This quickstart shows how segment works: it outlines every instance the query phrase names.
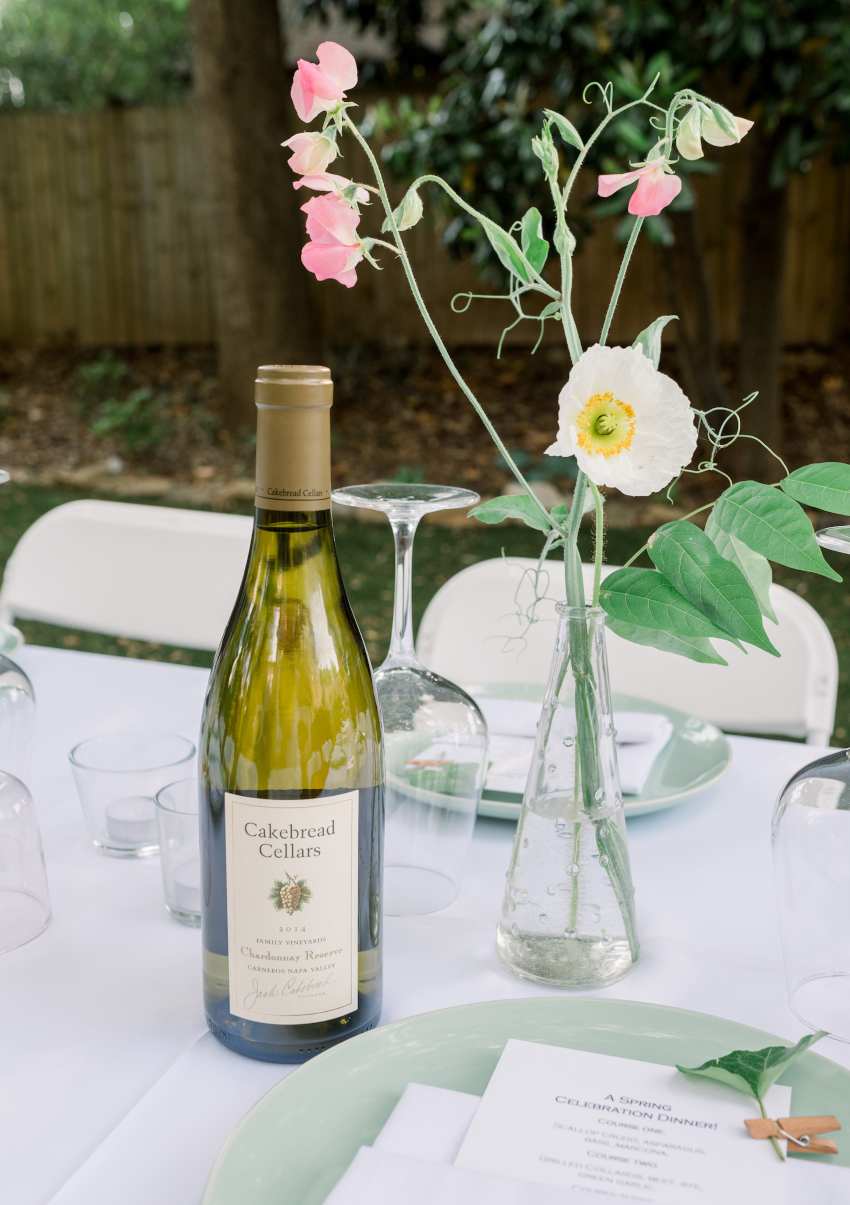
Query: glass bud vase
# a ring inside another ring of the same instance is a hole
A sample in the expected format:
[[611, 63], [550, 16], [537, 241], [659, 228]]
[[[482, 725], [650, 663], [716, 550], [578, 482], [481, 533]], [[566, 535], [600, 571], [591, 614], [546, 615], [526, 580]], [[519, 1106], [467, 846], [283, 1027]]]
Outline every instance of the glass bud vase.
[[555, 650], [537, 731], [535, 750], [516, 833], [497, 936], [498, 955], [518, 976], [555, 987], [593, 989], [620, 979], [637, 960], [639, 951], [635, 927], [634, 900], [618, 771], [605, 642], [605, 614], [601, 609], [560, 606]]

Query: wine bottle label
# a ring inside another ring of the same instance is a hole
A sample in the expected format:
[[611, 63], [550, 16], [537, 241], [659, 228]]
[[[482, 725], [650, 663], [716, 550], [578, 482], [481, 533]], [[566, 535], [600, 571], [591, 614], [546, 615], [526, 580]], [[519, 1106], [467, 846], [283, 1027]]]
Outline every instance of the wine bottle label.
[[358, 790], [312, 800], [261, 799], [232, 793], [225, 793], [226, 867], [230, 1012], [238, 1017], [266, 1023], [296, 1025], [333, 1019], [354, 1011], [358, 1005]]

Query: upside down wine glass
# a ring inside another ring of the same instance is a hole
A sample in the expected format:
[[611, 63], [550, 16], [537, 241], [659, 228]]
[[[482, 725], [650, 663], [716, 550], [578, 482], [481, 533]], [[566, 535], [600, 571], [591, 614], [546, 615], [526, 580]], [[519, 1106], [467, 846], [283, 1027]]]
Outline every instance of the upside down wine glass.
[[487, 740], [485, 720], [473, 699], [457, 686], [419, 663], [414, 649], [412, 603], [412, 552], [414, 535], [421, 517], [434, 511], [473, 506], [480, 498], [472, 491], [448, 486], [381, 483], [336, 489], [332, 498], [339, 505], [382, 511], [390, 521], [395, 541], [395, 590], [392, 632], [388, 656], [375, 673], [375, 688], [384, 727], [386, 767], [386, 809], [384, 897], [386, 914], [398, 916], [422, 915], [446, 908], [456, 897], [469, 848], [486, 767]]
[[[850, 748], [816, 760], [793, 776], [780, 796], [773, 818], [772, 832], [777, 901], [789, 1003], [793, 1013], [811, 1029], [822, 1029], [838, 1040], [850, 1042], [850, 802]], [[850, 526], [827, 528], [817, 533], [818, 542], [827, 550], [850, 554]]]

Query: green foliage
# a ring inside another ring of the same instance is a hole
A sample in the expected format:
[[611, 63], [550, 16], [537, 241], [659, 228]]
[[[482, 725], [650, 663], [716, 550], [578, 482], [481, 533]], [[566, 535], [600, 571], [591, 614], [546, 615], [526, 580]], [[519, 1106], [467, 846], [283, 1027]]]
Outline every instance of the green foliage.
[[148, 387], [131, 388], [131, 375], [129, 365], [112, 351], [105, 351], [90, 362], [80, 365], [76, 371], [74, 382], [78, 405], [89, 418], [92, 432], [99, 437], [116, 437], [131, 454], [149, 451], [164, 441], [168, 434], [167, 411], [170, 399]]
[[746, 576], [736, 564], [722, 556], [708, 535], [693, 523], [680, 520], [662, 525], [650, 542], [649, 554], [653, 563], [675, 589], [711, 619], [720, 630], [735, 638], [777, 655], [777, 651], [765, 633], [760, 607]]
[[498, 225], [485, 217], [480, 223], [483, 232], [504, 268], [524, 284], [529, 284], [535, 276], [535, 270], [523, 251], [514, 238]]
[[724, 666], [728, 664], [708, 639], [676, 635], [662, 630], [641, 627], [609, 616], [607, 620], [607, 627], [618, 636], [632, 642], [656, 648], [660, 650], [683, 656], [698, 662]]
[[109, 349], [100, 353], [96, 358], [77, 367], [74, 374], [74, 382], [79, 404], [84, 410], [90, 408], [93, 402], [103, 401], [116, 391], [124, 387], [129, 377], [129, 367], [126, 362]]
[[549, 525], [539, 509], [525, 493], [494, 498], [477, 505], [469, 511], [470, 516], [485, 524], [499, 524], [508, 519], [515, 519], [540, 532], [548, 532]]
[[821, 575], [840, 582], [840, 577], [827, 563], [816, 541], [811, 524], [802, 507], [784, 492], [754, 481], [744, 481], [731, 486], [721, 494], [715, 503], [713, 513], [717, 524], [726, 531], [736, 536], [751, 549], [776, 563]]
[[816, 1042], [827, 1035], [824, 1030], [805, 1036], [793, 1046], [772, 1046], [753, 1051], [737, 1050], [692, 1068], [676, 1065], [679, 1071], [689, 1076], [713, 1079], [751, 1095], [761, 1102], [764, 1095], [790, 1065]]
[[[714, 637], [747, 643], [778, 656], [765, 630], [762, 617], [776, 620], [770, 601], [771, 562], [838, 581], [842, 581], [823, 556], [805, 511], [785, 490], [791, 477], [782, 480], [783, 490], [749, 480], [728, 487], [715, 502], [704, 531], [692, 523], [682, 519], [665, 524], [646, 543], [655, 570], [624, 568], [609, 575], [602, 584], [600, 599], [612, 631], [627, 639], [683, 655], [697, 661], [723, 663], [710, 641]], [[824, 465], [798, 471], [793, 489], [814, 491], [823, 503], [836, 504], [848, 479], [842, 465]]]
[[163, 414], [168, 399], [146, 387], [139, 387], [120, 399], [108, 399], [100, 405], [98, 413], [91, 426], [93, 433], [98, 436], [118, 436], [130, 453], [143, 452], [157, 446], [167, 437], [168, 427]]
[[770, 563], [767, 558], [752, 550], [737, 537], [721, 528], [712, 512], [706, 524], [705, 531], [721, 555], [736, 565], [745, 576], [759, 605], [762, 615], [776, 623], [777, 619], [770, 600], [770, 589], [772, 582], [772, 573]]
[[186, 95], [191, 79], [188, 30], [188, 0], [6, 0], [0, 7], [0, 106], [40, 109], [82, 109], [145, 103], [160, 103]]
[[532, 207], [525, 214], [521, 222], [521, 244], [523, 253], [536, 272], [542, 271], [547, 259], [549, 251], [549, 245], [543, 236], [543, 226], [541, 213], [536, 207]]
[[[557, 5], [548, 0], [520, 0], [484, 6], [479, 0], [448, 0], [441, 12], [445, 33], [444, 76], [439, 96], [425, 105], [407, 102], [392, 113], [387, 106], [380, 118], [392, 138], [384, 153], [401, 179], [431, 170], [474, 199], [476, 206], [503, 227], [539, 200], [539, 178], [531, 139], [538, 134], [543, 107], [567, 146], [576, 149], [591, 118], [578, 93], [587, 80], [613, 80], [617, 97], [634, 99], [660, 71], [659, 104], [700, 77], [712, 79], [712, 90], [738, 112], [757, 118], [761, 134], [772, 142], [771, 183], [779, 186], [790, 173], [807, 170], [813, 158], [828, 152], [846, 156], [850, 149], [850, 93], [846, 86], [850, 33], [846, 0], [749, 0], [746, 5], [710, 0], [696, 7], [688, 0], [630, 0], [614, 6], [603, 0], [577, 0]], [[645, 154], [650, 147], [644, 123], [626, 118], [602, 137], [592, 153], [593, 167], [616, 171]], [[395, 72], [403, 79], [422, 62], [423, 5], [418, 1], [397, 4], [395, 17], [405, 32], [405, 43], [396, 42]], [[324, 17], [341, 12], [367, 26], [388, 7], [372, 0], [301, 0], [302, 10]], [[481, 261], [487, 257], [476, 230], [466, 217], [452, 215], [445, 237], [456, 249], [473, 248]], [[649, 238], [664, 244], [672, 239], [669, 220], [663, 215], [646, 222]], [[591, 208], [592, 215], [625, 212], [627, 196], [621, 194]], [[687, 173], [716, 170], [716, 164], [702, 160], [677, 166]], [[694, 202], [687, 183], [674, 206], [681, 210]], [[384, 15], [384, 29], [393, 37], [393, 28]]]
[[643, 630], [646, 638], [639, 643], [655, 643], [647, 638], [652, 634], [702, 640], [714, 637], [732, 639], [697, 606], [680, 594], [660, 571], [640, 568], [627, 567], [615, 571], [605, 578], [601, 588], [600, 602], [610, 618], [619, 623]]
[[845, 516], [850, 515], [850, 465], [839, 462], [827, 462], [805, 466], [794, 471], [780, 483], [783, 490], [798, 502], [828, 512]]

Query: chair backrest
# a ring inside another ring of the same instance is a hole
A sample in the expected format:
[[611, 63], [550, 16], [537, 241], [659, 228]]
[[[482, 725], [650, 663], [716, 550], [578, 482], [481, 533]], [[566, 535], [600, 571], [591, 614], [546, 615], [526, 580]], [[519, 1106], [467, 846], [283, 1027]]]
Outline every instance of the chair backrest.
[[21, 537], [7, 564], [0, 594], [0, 608], [5, 619], [26, 618], [107, 634], [207, 650], [216, 649], [232, 609], [245, 566], [252, 528], [249, 517], [126, 503], [86, 500], [63, 504], [40, 517]]
[[[770, 598], [779, 624], [767, 623], [770, 638], [781, 653], [780, 659], [751, 648], [745, 654], [726, 641], [718, 645], [729, 664], [725, 667], [695, 663], [681, 657], [631, 643], [609, 632], [608, 649], [612, 690], [676, 707], [733, 731], [802, 737], [812, 743], [828, 744], [834, 723], [838, 676], [837, 654], [830, 632], [817, 612], [797, 594], [774, 584]], [[553, 645], [556, 603], [564, 600], [563, 568], [556, 560], [546, 562], [541, 587], [546, 596], [537, 609], [538, 621], [529, 627], [524, 615], [535, 595], [532, 576], [538, 562], [524, 558], [501, 558], [480, 562], [459, 572], [439, 589], [424, 612], [417, 638], [417, 650], [424, 664], [468, 689], [499, 683], [545, 683]], [[584, 566], [585, 582], [589, 589], [593, 570]]]

